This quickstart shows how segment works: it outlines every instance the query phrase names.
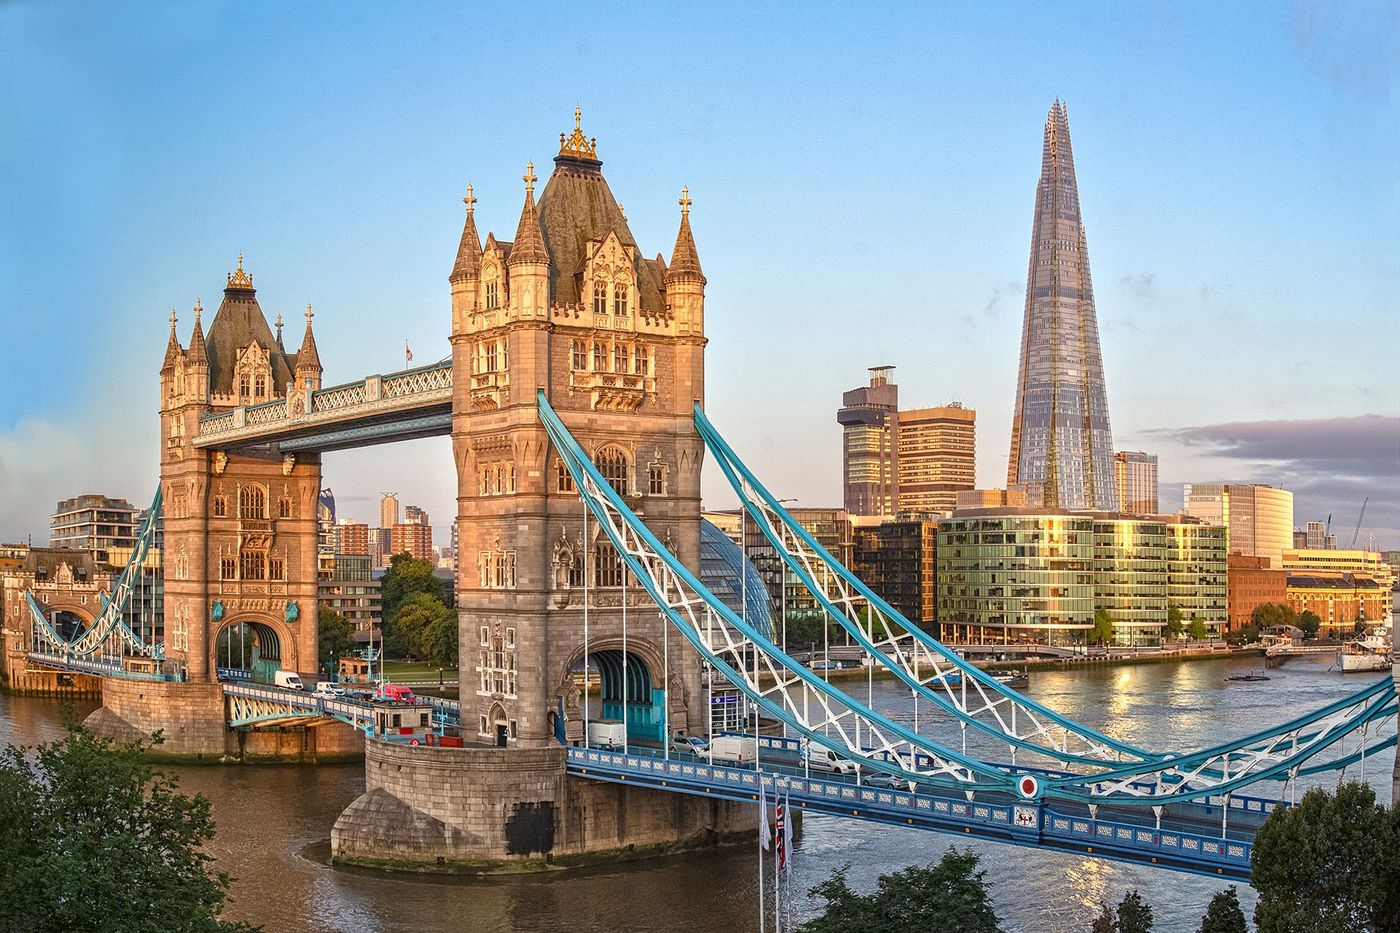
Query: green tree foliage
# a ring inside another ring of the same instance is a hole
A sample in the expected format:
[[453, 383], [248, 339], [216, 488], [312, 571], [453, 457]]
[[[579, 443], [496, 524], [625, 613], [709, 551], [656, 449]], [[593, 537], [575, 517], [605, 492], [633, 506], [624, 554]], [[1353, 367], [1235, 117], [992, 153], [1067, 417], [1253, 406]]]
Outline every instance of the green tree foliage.
[[812, 648], [820, 646], [823, 640], [823, 626], [822, 619], [809, 613], [798, 616], [789, 616], [786, 626], [786, 635], [788, 647], [793, 649], [802, 648]]
[[422, 657], [436, 666], [443, 668], [456, 668], [458, 664], [459, 649], [458, 632], [458, 613], [454, 610], [444, 606], [442, 611], [426, 625], [419, 639], [419, 647]]
[[1251, 617], [1252, 623], [1261, 630], [1276, 625], [1289, 625], [1301, 628], [1298, 614], [1289, 606], [1282, 604], [1265, 603], [1254, 608]]
[[1229, 636], [1229, 641], [1235, 644], [1246, 644], [1256, 642], [1260, 640], [1261, 633], [1260, 628], [1256, 623], [1251, 622], [1234, 630]]
[[49, 931], [226, 931], [255, 929], [221, 919], [229, 877], [212, 869], [212, 858], [203, 852], [215, 829], [206, 798], [180, 794], [175, 779], [145, 764], [143, 743], [116, 744], [72, 726], [62, 739], [28, 750], [11, 747], [0, 754], [0, 930]]
[[425, 593], [415, 593], [400, 605], [391, 623], [386, 623], [384, 630], [384, 649], [387, 654], [398, 657], [412, 657], [429, 661], [439, 667], [456, 667], [458, 654], [457, 613], [436, 597]]
[[961, 933], [997, 933], [1001, 929], [993, 909], [982, 871], [976, 870], [980, 860], [975, 854], [950, 848], [937, 864], [922, 867], [916, 866], [879, 877], [876, 891], [866, 895], [854, 893], [846, 883], [847, 865], [811, 890], [812, 895], [826, 901], [823, 915], [801, 926], [804, 933], [927, 933], [939, 930], [955, 930]]
[[1247, 925], [1245, 916], [1239, 902], [1235, 886], [1232, 885], [1214, 896], [1210, 902], [1197, 933], [1247, 933]]
[[1169, 605], [1167, 612], [1167, 620], [1165, 628], [1167, 636], [1171, 639], [1175, 640], [1180, 638], [1185, 628], [1185, 616], [1181, 609], [1175, 605]]
[[401, 606], [416, 594], [427, 594], [444, 603], [444, 584], [434, 576], [432, 563], [425, 559], [416, 559], [405, 552], [391, 557], [389, 566], [381, 580], [381, 595], [382, 617], [386, 627], [393, 622]]
[[1095, 611], [1093, 627], [1089, 637], [1091, 644], [1100, 645], [1107, 645], [1113, 642], [1113, 619], [1109, 612], [1105, 609], [1100, 608]]
[[1310, 610], [1306, 610], [1298, 616], [1298, 626], [1307, 638], [1316, 638], [1321, 628], [1322, 621], [1317, 614]]
[[1207, 639], [1210, 634], [1206, 625], [1202, 620], [1193, 618], [1189, 624], [1189, 636], [1192, 640], [1199, 641]]
[[318, 651], [320, 663], [324, 667], [334, 658], [344, 658], [354, 650], [355, 646], [352, 636], [352, 626], [344, 615], [326, 606], [321, 606], [318, 611]]
[[1101, 901], [1101, 910], [1094, 920], [1091, 927], [1091, 933], [1118, 933], [1117, 920], [1112, 910], [1107, 903]]
[[1134, 889], [1128, 892], [1120, 902], [1117, 909], [1117, 933], [1150, 933], [1153, 925], [1153, 910], [1141, 897], [1138, 891]]
[[1369, 785], [1353, 782], [1341, 785], [1334, 796], [1319, 788], [1308, 791], [1296, 806], [1276, 809], [1257, 833], [1252, 855], [1253, 885], [1260, 895], [1253, 916], [1260, 933], [1371, 931], [1391, 933], [1400, 929], [1400, 810], [1381, 807]]

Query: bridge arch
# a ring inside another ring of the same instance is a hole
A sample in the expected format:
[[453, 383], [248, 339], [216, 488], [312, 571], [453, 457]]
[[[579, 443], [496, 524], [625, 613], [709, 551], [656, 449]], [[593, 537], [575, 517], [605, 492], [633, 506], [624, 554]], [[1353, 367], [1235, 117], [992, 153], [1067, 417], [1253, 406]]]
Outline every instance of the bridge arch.
[[[666, 725], [665, 659], [658, 648], [645, 639], [634, 637], [628, 639], [625, 648], [621, 637], [607, 637], [591, 642], [586, 653], [582, 645], [578, 647], [568, 661], [559, 681], [563, 685], [573, 684], [573, 675], [588, 668], [599, 677], [599, 695], [589, 698], [587, 713], [590, 720], [613, 719], [627, 722], [629, 740], [664, 742]], [[584, 698], [562, 686], [559, 700], [567, 720], [581, 720], [584, 714]]]
[[264, 662], [273, 667], [289, 670], [297, 670], [294, 635], [283, 624], [258, 614], [240, 614], [224, 622], [218, 629], [212, 642], [211, 666], [217, 671], [220, 679], [241, 680], [251, 679], [258, 664]]

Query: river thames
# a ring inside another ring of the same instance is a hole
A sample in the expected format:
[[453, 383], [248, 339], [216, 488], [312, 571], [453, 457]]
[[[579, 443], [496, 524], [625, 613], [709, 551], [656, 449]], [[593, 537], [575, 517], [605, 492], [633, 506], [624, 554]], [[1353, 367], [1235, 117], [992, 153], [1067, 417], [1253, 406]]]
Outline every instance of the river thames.
[[[183, 790], [208, 796], [219, 828], [212, 849], [220, 868], [234, 876], [227, 917], [259, 923], [268, 931], [569, 931], [680, 931], [756, 929], [757, 882], [754, 847], [747, 846], [574, 872], [487, 879], [441, 879], [332, 869], [328, 864], [330, 827], [339, 813], [364, 788], [361, 764], [326, 766], [214, 766], [177, 768]], [[847, 862], [852, 886], [867, 891], [878, 874], [937, 859], [954, 842], [980, 853], [998, 915], [1007, 931], [1073, 933], [1086, 930], [1101, 898], [1114, 903], [1130, 888], [1137, 887], [1155, 910], [1158, 931], [1194, 931], [1210, 898], [1225, 882], [1157, 869], [821, 816], [809, 816], [795, 847], [796, 913], [799, 919], [814, 911], [804, 892]], [[1330, 655], [1292, 661], [1263, 683], [1227, 682], [1226, 676], [1259, 666], [1253, 658], [1034, 673], [1026, 693], [1038, 701], [1129, 742], [1159, 749], [1185, 750], [1253, 732], [1353, 693], [1380, 675], [1329, 672]], [[60, 734], [60, 702], [0, 695], [0, 741], [31, 744]], [[873, 685], [876, 705], [911, 723], [910, 702], [888, 681]], [[1382, 799], [1389, 801], [1393, 751], [1366, 763], [1366, 775]], [[954, 734], [933, 723], [920, 724], [947, 741]], [[863, 696], [864, 682], [846, 682], [846, 689]], [[1252, 909], [1253, 893], [1243, 889], [1246, 910]]]

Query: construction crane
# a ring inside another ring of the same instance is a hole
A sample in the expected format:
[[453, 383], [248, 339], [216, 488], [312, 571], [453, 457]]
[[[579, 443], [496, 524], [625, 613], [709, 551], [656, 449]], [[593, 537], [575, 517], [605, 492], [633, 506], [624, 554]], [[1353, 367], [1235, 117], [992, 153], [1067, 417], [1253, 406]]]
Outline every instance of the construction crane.
[[1350, 549], [1355, 549], [1359, 534], [1360, 529], [1366, 508], [1369, 501], [1369, 496], [1364, 498], [1350, 545]]

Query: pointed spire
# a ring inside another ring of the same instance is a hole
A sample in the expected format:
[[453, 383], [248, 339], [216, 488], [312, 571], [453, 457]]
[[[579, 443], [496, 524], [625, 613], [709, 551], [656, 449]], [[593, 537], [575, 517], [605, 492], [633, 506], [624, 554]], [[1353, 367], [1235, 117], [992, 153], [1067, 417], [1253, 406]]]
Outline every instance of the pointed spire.
[[176, 359], [183, 354], [176, 332], [176, 325], [177, 319], [175, 310], [172, 306], [169, 319], [170, 325], [170, 333], [166, 352], [161, 369], [162, 373], [173, 370]]
[[544, 245], [534, 198], [534, 183], [536, 179], [532, 162], [527, 164], [527, 172], [522, 177], [526, 184], [526, 193], [525, 202], [508, 262], [511, 267], [521, 264], [528, 263], [548, 264], [549, 258]]
[[322, 368], [314, 338], [312, 326], [313, 313], [311, 304], [308, 303], [305, 310], [306, 328], [301, 347], [297, 353], [296, 371], [313, 370], [317, 373], [321, 372]]
[[197, 296], [193, 309], [195, 317], [194, 326], [191, 343], [187, 352], [187, 357], [190, 362], [208, 363], [205, 339], [201, 319], [202, 310], [201, 301]]
[[285, 347], [283, 341], [283, 320], [282, 315], [278, 312], [275, 319], [276, 334], [275, 337], [277, 348], [285, 354]]
[[243, 270], [243, 254], [240, 250], [238, 254], [238, 263], [236, 271], [228, 274], [226, 290], [245, 290], [250, 291], [254, 290], [252, 277]]
[[449, 278], [450, 282], [473, 277], [479, 274], [482, 249], [474, 219], [474, 206], [477, 200], [474, 196], [472, 184], [468, 184], [467, 193], [463, 200], [466, 207], [466, 217], [454, 266]]
[[701, 268], [689, 220], [689, 212], [692, 201], [688, 194], [688, 187], [683, 187], [679, 203], [681, 207], [681, 222], [669, 267], [666, 274], [666, 280], [668, 284], [674, 281], [698, 281], [703, 285], [705, 281]]

